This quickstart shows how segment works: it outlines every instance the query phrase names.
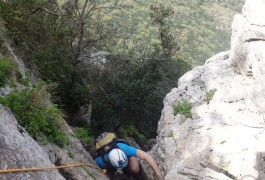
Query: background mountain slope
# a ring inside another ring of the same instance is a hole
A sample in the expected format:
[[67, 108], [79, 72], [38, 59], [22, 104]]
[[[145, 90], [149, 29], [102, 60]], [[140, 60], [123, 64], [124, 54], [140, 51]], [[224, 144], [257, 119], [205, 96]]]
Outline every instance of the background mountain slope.
[[207, 59], [221, 50], [225, 50], [229, 49], [229, 45], [231, 33], [231, 22], [234, 15], [241, 10], [244, 0], [226, 1], [217, 1], [193, 0], [187, 1], [183, 0], [173, 1], [160, 1], [148, 0], [144, 1], [140, 0], [135, 1], [132, 0], [116, 1], [112, 4], [120, 8], [111, 12], [105, 17], [106, 23], [118, 28], [118, 37], [121, 39], [109, 49], [110, 51], [115, 50], [118, 52], [125, 47], [130, 48], [134, 47], [139, 54], [144, 54], [148, 48], [151, 48], [150, 44], [158, 42], [158, 32], [156, 27], [152, 23], [149, 13], [151, 4], [160, 3], [173, 8], [174, 14], [167, 20], [169, 21], [172, 33], [179, 41], [179, 45], [181, 48], [180, 53], [182, 58], [194, 66], [203, 64]]

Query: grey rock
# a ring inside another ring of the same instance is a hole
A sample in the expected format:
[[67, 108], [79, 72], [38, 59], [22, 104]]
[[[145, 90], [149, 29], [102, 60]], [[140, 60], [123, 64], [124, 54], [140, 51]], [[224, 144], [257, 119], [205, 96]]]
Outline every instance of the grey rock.
[[[29, 168], [38, 167], [58, 166], [63, 165], [86, 164], [97, 166], [90, 155], [84, 148], [78, 139], [74, 138], [72, 129], [64, 122], [64, 130], [71, 143], [63, 148], [61, 148], [54, 144], [50, 143], [46, 145], [41, 145], [31, 138], [24, 128], [18, 125], [17, 121], [11, 112], [7, 109], [0, 106], [0, 120], [1, 124], [0, 129], [0, 168], [3, 169]], [[0, 179], [7, 180], [28, 180], [30, 179], [35, 180], [37, 179], [46, 180], [54, 179], [52, 180], [75, 179], [79, 180], [96, 179], [108, 179], [99, 169], [88, 166], [82, 166], [84, 167], [68, 168], [58, 170], [36, 171], [32, 171], [17, 173], [8, 173], [0, 175]]]
[[82, 105], [79, 109], [77, 113], [73, 115], [73, 117], [71, 119], [72, 123], [77, 124], [84, 127], [90, 127], [91, 123], [91, 116], [92, 108], [92, 104], [84, 104], [86, 105]]
[[[16, 120], [12, 113], [7, 109], [0, 106], [0, 124], [1, 122], [0, 131], [0, 163], [1, 161], [0, 168], [2, 169], [25, 168], [36, 167], [40, 167], [55, 166], [49, 159], [48, 155], [28, 134], [23, 128], [18, 125]], [[49, 170], [47, 171], [33, 171], [1, 174], [0, 179], [5, 180], [35, 180], [37, 179], [48, 180], [52, 179], [57, 180], [62, 180], [64, 179], [57, 170]]]
[[[178, 82], [178, 87], [171, 90], [164, 100], [164, 106], [160, 120], [158, 124], [158, 130], [157, 143], [150, 152], [156, 159], [167, 180], [214, 179], [222, 180], [237, 179], [253, 179], [262, 180], [265, 178], [264, 169], [264, 160], [265, 144], [263, 140], [265, 137], [265, 124], [264, 120], [265, 100], [265, 37], [264, 21], [265, 13], [265, 0], [246, 0], [243, 10], [243, 15], [237, 14], [234, 18], [232, 29], [231, 46], [231, 50], [226, 52], [222, 52], [207, 60], [205, 64], [190, 71], [180, 78]], [[173, 104], [184, 101], [185, 100], [192, 104], [192, 118], [187, 118], [180, 114], [174, 115]], [[209, 102], [206, 101], [212, 89], [216, 90]]]

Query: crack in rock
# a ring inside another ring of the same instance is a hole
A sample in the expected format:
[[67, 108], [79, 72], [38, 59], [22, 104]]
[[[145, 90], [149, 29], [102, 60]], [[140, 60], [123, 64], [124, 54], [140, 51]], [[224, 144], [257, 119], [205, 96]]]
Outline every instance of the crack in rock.
[[222, 168], [212, 164], [210, 162], [206, 164], [206, 165], [202, 163], [199, 164], [202, 166], [202, 167], [211, 169], [219, 173], [221, 173], [230, 178], [234, 180], [238, 179], [237, 178], [226, 170]]
[[265, 39], [255, 38], [252, 38], [245, 40], [244, 43], [249, 42], [263, 41], [265, 41]]
[[192, 174], [193, 173], [179, 171], [178, 173], [185, 176], [188, 176], [190, 179], [197, 180], [199, 179], [199, 176]]

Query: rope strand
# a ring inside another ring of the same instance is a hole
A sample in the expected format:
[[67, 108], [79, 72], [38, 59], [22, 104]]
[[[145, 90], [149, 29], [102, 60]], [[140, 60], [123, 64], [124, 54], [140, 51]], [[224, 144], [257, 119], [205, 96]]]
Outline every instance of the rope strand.
[[0, 173], [9, 173], [16, 172], [31, 171], [36, 171], [43, 170], [56, 169], [69, 168], [76, 167], [85, 166], [92, 167], [101, 171], [102, 171], [99, 167], [89, 164], [77, 164], [73, 165], [67, 165], [57, 166], [41, 167], [28, 168], [12, 169], [0, 170]]

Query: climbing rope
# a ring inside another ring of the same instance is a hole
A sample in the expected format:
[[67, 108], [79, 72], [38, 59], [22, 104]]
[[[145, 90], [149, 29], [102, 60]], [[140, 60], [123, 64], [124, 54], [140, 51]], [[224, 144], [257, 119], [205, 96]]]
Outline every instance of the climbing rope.
[[107, 174], [105, 169], [103, 170], [96, 166], [91, 164], [75, 164], [73, 165], [68, 165], [56, 166], [40, 167], [26, 168], [14, 169], [10, 169], [0, 170], [0, 174], [3, 173], [11, 173], [18, 172], [33, 171], [37, 171], [53, 169], [58, 169], [69, 168], [85, 166], [91, 167], [97, 169], [99, 171], [104, 173], [104, 175], [108, 177], [109, 178], [110, 178]]
[[76, 164], [72, 165], [67, 165], [57, 166], [41, 167], [28, 168], [12, 169], [0, 170], [0, 173], [10, 173], [17, 172], [32, 171], [37, 171], [44, 170], [55, 169], [70, 168], [75, 167], [86, 166], [94, 168], [98, 170], [102, 171], [99, 167], [89, 164]]

